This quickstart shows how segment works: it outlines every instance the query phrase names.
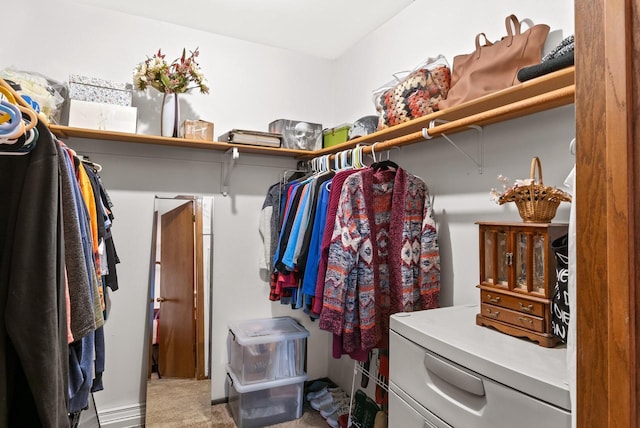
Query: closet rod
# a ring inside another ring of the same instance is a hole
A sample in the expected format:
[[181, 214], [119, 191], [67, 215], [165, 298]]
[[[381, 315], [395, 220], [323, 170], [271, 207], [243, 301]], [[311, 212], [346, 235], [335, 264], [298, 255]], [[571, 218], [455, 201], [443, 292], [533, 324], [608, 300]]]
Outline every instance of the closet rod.
[[[552, 108], [572, 103], [575, 95], [575, 84], [565, 87], [492, 109], [481, 112], [432, 127], [427, 131], [430, 136], [435, 137], [445, 133], [449, 134], [466, 130], [472, 125], [481, 126], [522, 116], [540, 111], [540, 103]], [[421, 130], [406, 135], [375, 143], [375, 151], [381, 151], [395, 147], [399, 147], [425, 141]], [[364, 146], [363, 153], [371, 153], [372, 146]], [[329, 160], [335, 159], [335, 154], [329, 154]], [[352, 146], [343, 150], [352, 150]]]
[[[29, 108], [33, 110], [33, 107], [28, 103], [14, 90], [12, 86], [7, 83], [3, 78], [0, 78], [0, 85], [9, 91], [15, 98], [18, 103], [24, 107]], [[42, 121], [49, 129], [49, 123], [44, 114], [40, 113], [36, 113], [39, 121]]]

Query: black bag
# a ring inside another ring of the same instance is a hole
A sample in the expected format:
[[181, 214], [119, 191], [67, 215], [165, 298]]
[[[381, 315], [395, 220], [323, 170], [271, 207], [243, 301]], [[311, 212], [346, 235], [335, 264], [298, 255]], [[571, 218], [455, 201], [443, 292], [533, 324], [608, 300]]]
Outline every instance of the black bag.
[[551, 305], [552, 317], [551, 322], [553, 334], [559, 338], [562, 342], [566, 343], [570, 319], [568, 292], [568, 277], [569, 273], [568, 266], [568, 235], [565, 235], [552, 241], [552, 249], [555, 253], [556, 267], [556, 283], [554, 289]]

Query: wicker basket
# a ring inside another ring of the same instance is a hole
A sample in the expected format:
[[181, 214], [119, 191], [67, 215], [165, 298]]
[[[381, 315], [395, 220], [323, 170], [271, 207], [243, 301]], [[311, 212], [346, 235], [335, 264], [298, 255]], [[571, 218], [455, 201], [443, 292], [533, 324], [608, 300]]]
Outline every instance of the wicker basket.
[[[565, 192], [552, 186], [544, 186], [543, 182], [541, 162], [537, 156], [532, 159], [530, 174], [531, 184], [525, 185], [515, 186], [507, 190], [499, 199], [499, 204], [503, 204], [509, 202], [514, 202], [518, 209], [520, 215], [524, 222], [535, 223], [550, 223], [555, 216], [560, 202], [571, 202], [571, 196]], [[536, 182], [535, 172], [537, 167], [539, 177]]]

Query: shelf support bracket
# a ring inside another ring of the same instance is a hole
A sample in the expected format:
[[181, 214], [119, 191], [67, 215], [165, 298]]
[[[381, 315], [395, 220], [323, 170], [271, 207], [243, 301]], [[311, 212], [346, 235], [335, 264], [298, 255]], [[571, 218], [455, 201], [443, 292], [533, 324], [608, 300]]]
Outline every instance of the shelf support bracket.
[[239, 152], [237, 146], [227, 150], [224, 155], [225, 159], [223, 166], [223, 175], [222, 196], [228, 196], [229, 194], [230, 178], [236, 161], [239, 157]]
[[[484, 158], [483, 160], [484, 152], [484, 148], [483, 127], [476, 125], [467, 125], [468, 128], [474, 129], [478, 132], [477, 149], [477, 158], [475, 158], [460, 147], [453, 141], [446, 134], [442, 133], [436, 136], [441, 136], [466, 157], [474, 163], [478, 169], [479, 174], [483, 174]], [[447, 123], [448, 121], [441, 119], [434, 119], [430, 121], [428, 128], [422, 128], [422, 134], [425, 140], [433, 139], [434, 137], [429, 134], [429, 130], [433, 128], [436, 123]]]

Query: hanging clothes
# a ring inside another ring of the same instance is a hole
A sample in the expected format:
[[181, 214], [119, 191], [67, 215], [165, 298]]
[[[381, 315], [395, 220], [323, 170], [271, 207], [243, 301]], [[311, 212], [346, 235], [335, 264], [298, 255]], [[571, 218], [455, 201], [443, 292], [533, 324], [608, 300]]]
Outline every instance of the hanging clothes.
[[319, 317], [322, 309], [322, 306], [328, 255], [334, 225], [340, 199], [341, 191], [343, 185], [346, 179], [351, 175], [357, 172], [357, 170], [343, 170], [337, 172], [331, 183], [331, 191], [328, 204], [324, 230], [320, 248], [319, 263], [316, 281], [315, 297], [313, 304], [312, 312]]
[[[299, 179], [270, 186], [261, 214], [260, 229], [263, 240], [265, 260], [271, 255], [270, 267], [272, 272], [270, 299], [302, 309], [314, 320], [319, 318], [320, 328], [334, 334], [333, 354], [337, 359], [344, 353], [363, 362], [372, 348], [388, 346], [389, 316], [395, 312], [437, 308], [440, 283], [439, 253], [434, 218], [426, 184], [391, 161], [383, 161], [368, 167], [310, 174]], [[278, 223], [266, 221], [278, 206], [282, 215]]]
[[[65, 153], [60, 145], [56, 144], [59, 171], [60, 171], [61, 194], [64, 216], [63, 215], [65, 262], [70, 301], [70, 315], [72, 337], [81, 338], [96, 328], [92, 307], [92, 300], [90, 294], [90, 280], [87, 270], [86, 257], [80, 225], [80, 219], [74, 193], [74, 187], [77, 183], [69, 170]], [[69, 343], [74, 342], [73, 338]]]
[[376, 170], [370, 167], [350, 175], [343, 184], [339, 201], [328, 255], [320, 323], [320, 328], [342, 336], [343, 351], [369, 350], [375, 347], [387, 347], [389, 316], [395, 312], [425, 309], [437, 307], [439, 288], [439, 256], [434, 219], [425, 182], [401, 169]]
[[0, 426], [39, 427], [67, 427], [80, 411], [87, 407], [90, 392], [102, 389], [101, 379], [105, 357], [103, 325], [106, 315], [105, 297], [107, 285], [115, 291], [118, 287], [115, 265], [119, 262], [110, 231], [113, 218], [111, 210], [112, 205], [97, 173], [86, 166], [63, 144], [56, 140], [44, 124], [39, 122], [31, 143], [16, 156], [14, 147], [0, 146], [0, 152], [14, 152], [9, 155], [0, 153], [0, 339]]
[[0, 262], [0, 426], [33, 427], [37, 426], [57, 428], [69, 426], [67, 410], [68, 357], [62, 213], [57, 156], [55, 144], [46, 126], [38, 122], [39, 139], [31, 152], [22, 156], [0, 156], [0, 198], [2, 205], [0, 212], [0, 244], [2, 251]]

